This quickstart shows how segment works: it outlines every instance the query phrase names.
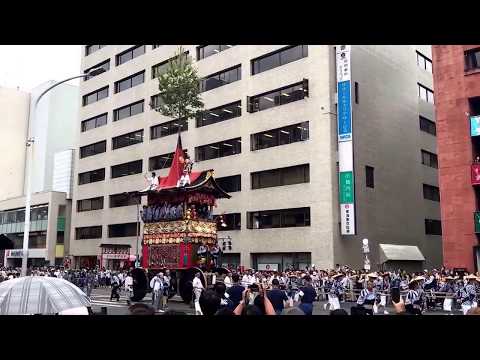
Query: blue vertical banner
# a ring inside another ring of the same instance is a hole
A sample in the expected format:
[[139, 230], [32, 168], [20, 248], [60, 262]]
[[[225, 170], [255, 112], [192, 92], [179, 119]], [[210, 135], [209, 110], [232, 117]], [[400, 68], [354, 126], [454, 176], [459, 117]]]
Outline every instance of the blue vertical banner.
[[338, 102], [337, 110], [338, 112], [338, 141], [352, 141], [352, 125], [351, 102], [351, 84], [350, 80], [345, 80], [347, 81], [338, 82], [337, 86]]

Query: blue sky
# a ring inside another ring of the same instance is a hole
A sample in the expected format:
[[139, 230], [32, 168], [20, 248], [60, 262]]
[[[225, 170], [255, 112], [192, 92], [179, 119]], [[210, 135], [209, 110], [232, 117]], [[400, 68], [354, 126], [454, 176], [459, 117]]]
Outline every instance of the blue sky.
[[[0, 45], [0, 87], [14, 88], [18, 87], [22, 90], [27, 91], [46, 81], [53, 80], [61, 80], [68, 77], [80, 74], [81, 45]], [[78, 80], [73, 80], [71, 84], [78, 84]]]

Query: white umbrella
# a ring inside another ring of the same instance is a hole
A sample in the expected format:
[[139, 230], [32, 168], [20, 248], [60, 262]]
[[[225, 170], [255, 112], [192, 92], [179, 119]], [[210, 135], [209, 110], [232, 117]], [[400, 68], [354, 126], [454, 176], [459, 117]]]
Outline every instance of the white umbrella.
[[0, 283], [0, 315], [18, 315], [41, 314], [56, 314], [71, 309], [82, 307], [91, 307], [90, 302], [86, 294], [73, 284], [63, 279], [54, 277], [48, 277], [30, 276], [10, 280]]

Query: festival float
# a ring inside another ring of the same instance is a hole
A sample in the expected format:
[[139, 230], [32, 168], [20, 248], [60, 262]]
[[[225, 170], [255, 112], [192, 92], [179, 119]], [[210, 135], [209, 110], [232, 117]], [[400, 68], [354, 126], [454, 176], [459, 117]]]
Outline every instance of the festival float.
[[[176, 150], [168, 176], [161, 178], [152, 173], [151, 177], [147, 177], [148, 187], [138, 193], [138, 196], [147, 196], [147, 204], [143, 206], [142, 217], [143, 225], [142, 258], [142, 268], [148, 271], [150, 275], [161, 271], [170, 270], [176, 291], [185, 302], [190, 302], [192, 295], [192, 280], [198, 271], [206, 288], [212, 281], [210, 274], [227, 272], [219, 263], [220, 250], [217, 241], [217, 225], [225, 227], [222, 216], [214, 217], [213, 210], [217, 205], [217, 199], [232, 197], [216, 183], [213, 170], [209, 170], [197, 172], [192, 171], [193, 163], [187, 152], [182, 149], [181, 138], [179, 132]], [[138, 279], [137, 283], [144, 284], [147, 279]], [[135, 269], [136, 277], [144, 270]]]

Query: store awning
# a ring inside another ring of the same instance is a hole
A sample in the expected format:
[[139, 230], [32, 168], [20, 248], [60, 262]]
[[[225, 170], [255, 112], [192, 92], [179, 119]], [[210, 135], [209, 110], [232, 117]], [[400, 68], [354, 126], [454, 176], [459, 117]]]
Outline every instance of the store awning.
[[380, 263], [384, 263], [388, 261], [424, 261], [425, 259], [419, 248], [416, 246], [403, 245], [385, 244], [379, 244], [380, 250]]

